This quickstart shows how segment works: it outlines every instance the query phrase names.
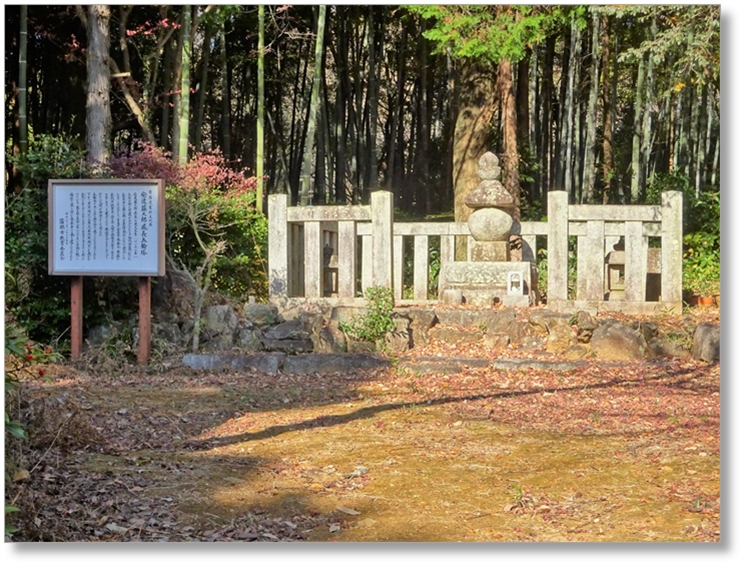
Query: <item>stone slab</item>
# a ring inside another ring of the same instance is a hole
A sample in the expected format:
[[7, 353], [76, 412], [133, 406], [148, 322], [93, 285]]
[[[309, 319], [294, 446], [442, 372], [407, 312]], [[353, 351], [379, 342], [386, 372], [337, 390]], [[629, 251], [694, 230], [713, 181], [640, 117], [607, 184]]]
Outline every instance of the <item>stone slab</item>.
[[463, 330], [446, 327], [435, 327], [429, 331], [430, 338], [435, 339], [450, 344], [474, 343], [479, 341], [483, 338], [484, 332], [475, 330]]
[[184, 356], [183, 363], [190, 368], [200, 370], [211, 370], [215, 371], [232, 369], [233, 370], [250, 369], [267, 373], [273, 375], [277, 374], [282, 366], [284, 358], [287, 356], [282, 353], [264, 353], [248, 355], [242, 354], [195, 354], [191, 353]]
[[391, 363], [386, 359], [375, 355], [359, 353], [355, 354], [307, 354], [288, 356], [284, 359], [283, 373], [291, 374], [336, 373], [350, 372], [361, 369], [372, 369], [386, 367]]
[[501, 304], [508, 307], [528, 307], [531, 305], [531, 301], [530, 296], [526, 295], [501, 295], [500, 300]]
[[516, 359], [498, 359], [493, 362], [492, 369], [499, 370], [513, 370], [526, 369], [550, 371], [566, 371], [589, 366], [588, 362], [580, 361], [548, 361], [514, 358]]
[[278, 351], [287, 353], [308, 352], [313, 351], [313, 343], [311, 339], [285, 339], [281, 340], [277, 339], [263, 339], [261, 342], [264, 348], [271, 351]]
[[475, 368], [485, 368], [490, 366], [490, 360], [485, 358], [445, 357], [416, 357], [415, 359], [411, 358], [403, 358], [399, 361], [398, 366], [419, 373], [436, 373], [446, 375], [456, 374], [462, 372], [466, 367]]

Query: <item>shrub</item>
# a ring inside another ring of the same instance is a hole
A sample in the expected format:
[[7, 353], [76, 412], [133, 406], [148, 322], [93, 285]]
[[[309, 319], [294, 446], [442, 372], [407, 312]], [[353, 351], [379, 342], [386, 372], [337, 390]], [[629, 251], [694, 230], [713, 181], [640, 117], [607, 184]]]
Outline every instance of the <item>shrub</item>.
[[193, 271], [202, 263], [203, 252], [188, 217], [196, 212], [200, 218], [200, 238], [207, 247], [222, 239], [226, 243], [224, 252], [215, 260], [212, 284], [217, 291], [240, 298], [250, 293], [264, 299], [268, 295], [267, 278], [264, 259], [267, 252], [268, 225], [265, 218], [255, 207], [255, 178], [246, 176], [246, 169], [235, 171], [229, 168], [223, 156], [217, 151], [197, 153], [184, 165], [179, 165], [171, 160], [169, 153], [146, 142], [138, 142], [133, 152], [115, 155], [108, 165], [111, 176], [121, 178], [164, 178], [167, 189], [166, 230], [167, 252], [174, 261]]
[[[249, 293], [262, 297], [268, 295], [264, 263], [267, 245], [267, 226], [265, 217], [255, 210], [254, 199], [255, 179], [246, 176], [245, 170], [233, 171], [218, 152], [199, 153], [183, 167], [172, 161], [169, 154], [151, 144], [139, 143], [133, 152], [114, 156], [108, 165], [108, 174], [115, 178], [163, 178], [168, 186], [170, 199], [166, 211], [166, 230], [171, 247], [168, 251], [183, 265], [194, 266], [199, 260], [199, 249], [178, 211], [178, 204], [193, 202], [212, 211], [208, 219], [213, 225], [224, 227], [214, 233], [204, 232], [207, 240], [226, 239], [226, 249], [215, 265], [214, 287], [219, 291], [241, 297]], [[68, 278], [48, 275], [48, 219], [47, 186], [49, 179], [85, 178], [89, 176], [84, 150], [76, 139], [66, 135], [55, 136], [43, 135], [30, 139], [26, 155], [7, 158], [21, 173], [24, 184], [20, 193], [6, 192], [6, 308], [15, 321], [26, 329], [31, 339], [56, 345], [68, 331], [70, 323], [70, 295]], [[126, 319], [136, 312], [136, 277], [84, 277], [84, 326], [89, 327], [113, 320]]]
[[[30, 139], [27, 154], [7, 157], [22, 174], [23, 186], [20, 192], [6, 192], [5, 226], [6, 282], [6, 309], [20, 326], [26, 329], [31, 339], [55, 345], [70, 325], [70, 295], [68, 278], [48, 275], [48, 210], [47, 187], [49, 179], [80, 178], [88, 175], [84, 149], [79, 149], [77, 140], [64, 134], [59, 136], [40, 135]], [[102, 282], [102, 278], [85, 278], [84, 307], [85, 325], [94, 324], [106, 319], [106, 309], [118, 313], [126, 308], [132, 301], [122, 300], [130, 283], [121, 279]]]
[[652, 204], [659, 204], [661, 192], [669, 190], [680, 190], [683, 195], [683, 223], [684, 239], [683, 272], [683, 287], [686, 292], [702, 295], [710, 295], [718, 292], [720, 281], [720, 193], [716, 190], [706, 190], [697, 194], [689, 179], [679, 168], [669, 173], [658, 174], [651, 178], [647, 192], [647, 203]]
[[356, 340], [373, 342], [382, 338], [395, 327], [392, 317], [394, 302], [394, 297], [391, 289], [383, 286], [374, 286], [367, 289], [365, 296], [367, 300], [367, 310], [364, 315], [356, 317], [347, 323], [340, 323], [340, 328], [351, 337]]

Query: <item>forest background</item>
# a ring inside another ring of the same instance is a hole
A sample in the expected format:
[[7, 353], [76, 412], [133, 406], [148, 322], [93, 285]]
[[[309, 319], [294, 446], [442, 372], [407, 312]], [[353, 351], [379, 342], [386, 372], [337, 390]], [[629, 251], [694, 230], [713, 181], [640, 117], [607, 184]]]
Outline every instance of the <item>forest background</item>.
[[[46, 183], [49, 178], [98, 176], [164, 177], [169, 185], [168, 243], [171, 265], [195, 274], [211, 257], [209, 276], [199, 284], [234, 296], [265, 295], [266, 194], [288, 192], [294, 204], [366, 203], [372, 190], [387, 189], [394, 193], [397, 218], [467, 219], [463, 198], [477, 184], [476, 161], [486, 150], [501, 156], [504, 184], [519, 204], [515, 217], [528, 220], [544, 218], [547, 191], [567, 190], [573, 203], [658, 203], [662, 190], [682, 190], [685, 196], [685, 288], [692, 294], [717, 294], [720, 271], [720, 6], [711, 4], [659, 6], [470, 5], [354, 6], [5, 6], [6, 258], [6, 299], [9, 312], [37, 338], [60, 341], [69, 318], [63, 281], [46, 276]], [[87, 281], [86, 324], [124, 316], [130, 290], [121, 279]]]

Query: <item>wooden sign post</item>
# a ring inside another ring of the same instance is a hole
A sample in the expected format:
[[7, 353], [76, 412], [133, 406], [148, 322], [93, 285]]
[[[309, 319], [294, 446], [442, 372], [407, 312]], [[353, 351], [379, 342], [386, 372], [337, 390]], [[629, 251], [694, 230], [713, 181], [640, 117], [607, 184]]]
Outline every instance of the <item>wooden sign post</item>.
[[74, 361], [80, 357], [83, 347], [83, 276], [137, 276], [139, 280], [139, 340], [138, 363], [147, 364], [149, 359], [151, 336], [151, 277], [165, 275], [165, 193], [163, 180], [50, 180], [48, 189], [49, 209], [49, 274], [71, 276], [71, 357]]
[[73, 276], [71, 279], [71, 358], [76, 361], [80, 356], [82, 352], [83, 338], [83, 276]]
[[151, 277], [139, 277], [139, 336], [138, 363], [144, 365], [148, 363], [150, 353], [151, 337], [151, 313], [150, 309], [151, 303]]

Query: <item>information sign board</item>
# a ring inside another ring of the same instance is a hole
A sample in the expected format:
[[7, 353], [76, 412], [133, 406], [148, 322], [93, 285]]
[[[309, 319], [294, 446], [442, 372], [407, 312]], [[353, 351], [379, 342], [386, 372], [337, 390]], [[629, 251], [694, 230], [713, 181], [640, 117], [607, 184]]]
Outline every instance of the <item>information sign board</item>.
[[163, 180], [50, 180], [48, 188], [49, 210], [49, 273], [53, 275], [141, 276], [163, 276], [165, 272], [165, 195]]

